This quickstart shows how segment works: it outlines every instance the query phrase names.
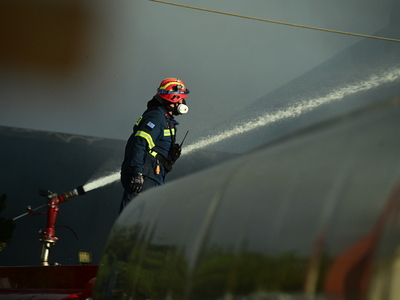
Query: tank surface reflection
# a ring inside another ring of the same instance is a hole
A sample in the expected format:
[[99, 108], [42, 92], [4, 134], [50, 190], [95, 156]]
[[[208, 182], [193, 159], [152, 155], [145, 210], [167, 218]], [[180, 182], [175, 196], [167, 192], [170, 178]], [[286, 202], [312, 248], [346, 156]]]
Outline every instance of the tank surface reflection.
[[400, 226], [397, 216], [400, 204], [400, 105], [398, 100], [385, 102], [322, 124], [273, 143], [237, 158], [144, 193], [128, 206], [118, 219], [111, 232], [100, 267], [93, 299], [386, 299], [399, 299], [400, 293], [396, 280], [400, 275], [395, 266], [399, 264]]

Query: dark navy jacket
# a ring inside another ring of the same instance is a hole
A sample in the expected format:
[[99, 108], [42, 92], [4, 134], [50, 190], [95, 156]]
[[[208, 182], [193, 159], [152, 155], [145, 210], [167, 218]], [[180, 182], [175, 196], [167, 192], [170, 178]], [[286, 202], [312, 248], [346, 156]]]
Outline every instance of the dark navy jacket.
[[[163, 166], [154, 156], [158, 153], [167, 158], [172, 145], [175, 143], [176, 127], [179, 123], [161, 106], [149, 106], [148, 108], [134, 126], [132, 134], [128, 140], [125, 149], [125, 156], [121, 168], [121, 180], [125, 189], [129, 188], [128, 186], [132, 177], [139, 173], [151, 178], [160, 184], [164, 183], [166, 172]], [[160, 166], [161, 174], [156, 174], [155, 170], [158, 163]]]

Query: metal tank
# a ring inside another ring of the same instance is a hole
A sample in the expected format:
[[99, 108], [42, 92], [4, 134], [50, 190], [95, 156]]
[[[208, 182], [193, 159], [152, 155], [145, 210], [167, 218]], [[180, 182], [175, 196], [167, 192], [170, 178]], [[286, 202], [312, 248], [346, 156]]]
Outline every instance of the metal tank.
[[400, 299], [400, 289], [397, 283], [400, 278], [400, 227], [398, 215], [400, 207], [400, 100], [384, 102], [318, 125], [245, 154], [240, 157], [145, 192], [126, 208], [113, 226], [99, 269], [93, 299], [334, 299]]

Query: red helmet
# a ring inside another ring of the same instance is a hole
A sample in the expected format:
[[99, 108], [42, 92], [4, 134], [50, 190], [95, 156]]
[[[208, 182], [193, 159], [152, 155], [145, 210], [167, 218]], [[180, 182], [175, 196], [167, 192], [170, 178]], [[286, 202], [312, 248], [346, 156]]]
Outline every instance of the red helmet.
[[181, 80], [176, 78], [166, 78], [161, 82], [159, 87], [157, 90], [157, 95], [158, 95], [162, 98], [172, 103], [176, 103], [180, 101], [181, 99], [186, 98], [189, 91]]

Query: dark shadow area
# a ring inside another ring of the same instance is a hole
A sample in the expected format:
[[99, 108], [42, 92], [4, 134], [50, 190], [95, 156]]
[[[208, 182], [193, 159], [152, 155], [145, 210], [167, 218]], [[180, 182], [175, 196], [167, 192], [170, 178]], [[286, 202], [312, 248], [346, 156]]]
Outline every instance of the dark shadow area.
[[[125, 141], [39, 131], [0, 127], [0, 163], [1, 167], [0, 178], [0, 195], [7, 195], [6, 208], [1, 215], [8, 219], [16, 217], [26, 212], [27, 205], [33, 209], [47, 203], [47, 198], [38, 195], [39, 188], [62, 194], [93, 180], [119, 171], [125, 145]], [[60, 240], [51, 248], [50, 263], [78, 264], [78, 251], [85, 250], [93, 254], [93, 263], [98, 263], [112, 225], [117, 217], [123, 190], [118, 180], [113, 183], [94, 190], [59, 205], [59, 211], [56, 222], [56, 236]], [[41, 243], [39, 243], [39, 231], [46, 226], [47, 215], [28, 215], [15, 221], [16, 228], [10, 242], [0, 253], [0, 265], [36, 265], [40, 264]], [[205, 151], [182, 156], [175, 166], [173, 171], [167, 176], [167, 183], [179, 178], [219, 163], [235, 156], [216, 152]], [[46, 212], [46, 206], [34, 213]]]

